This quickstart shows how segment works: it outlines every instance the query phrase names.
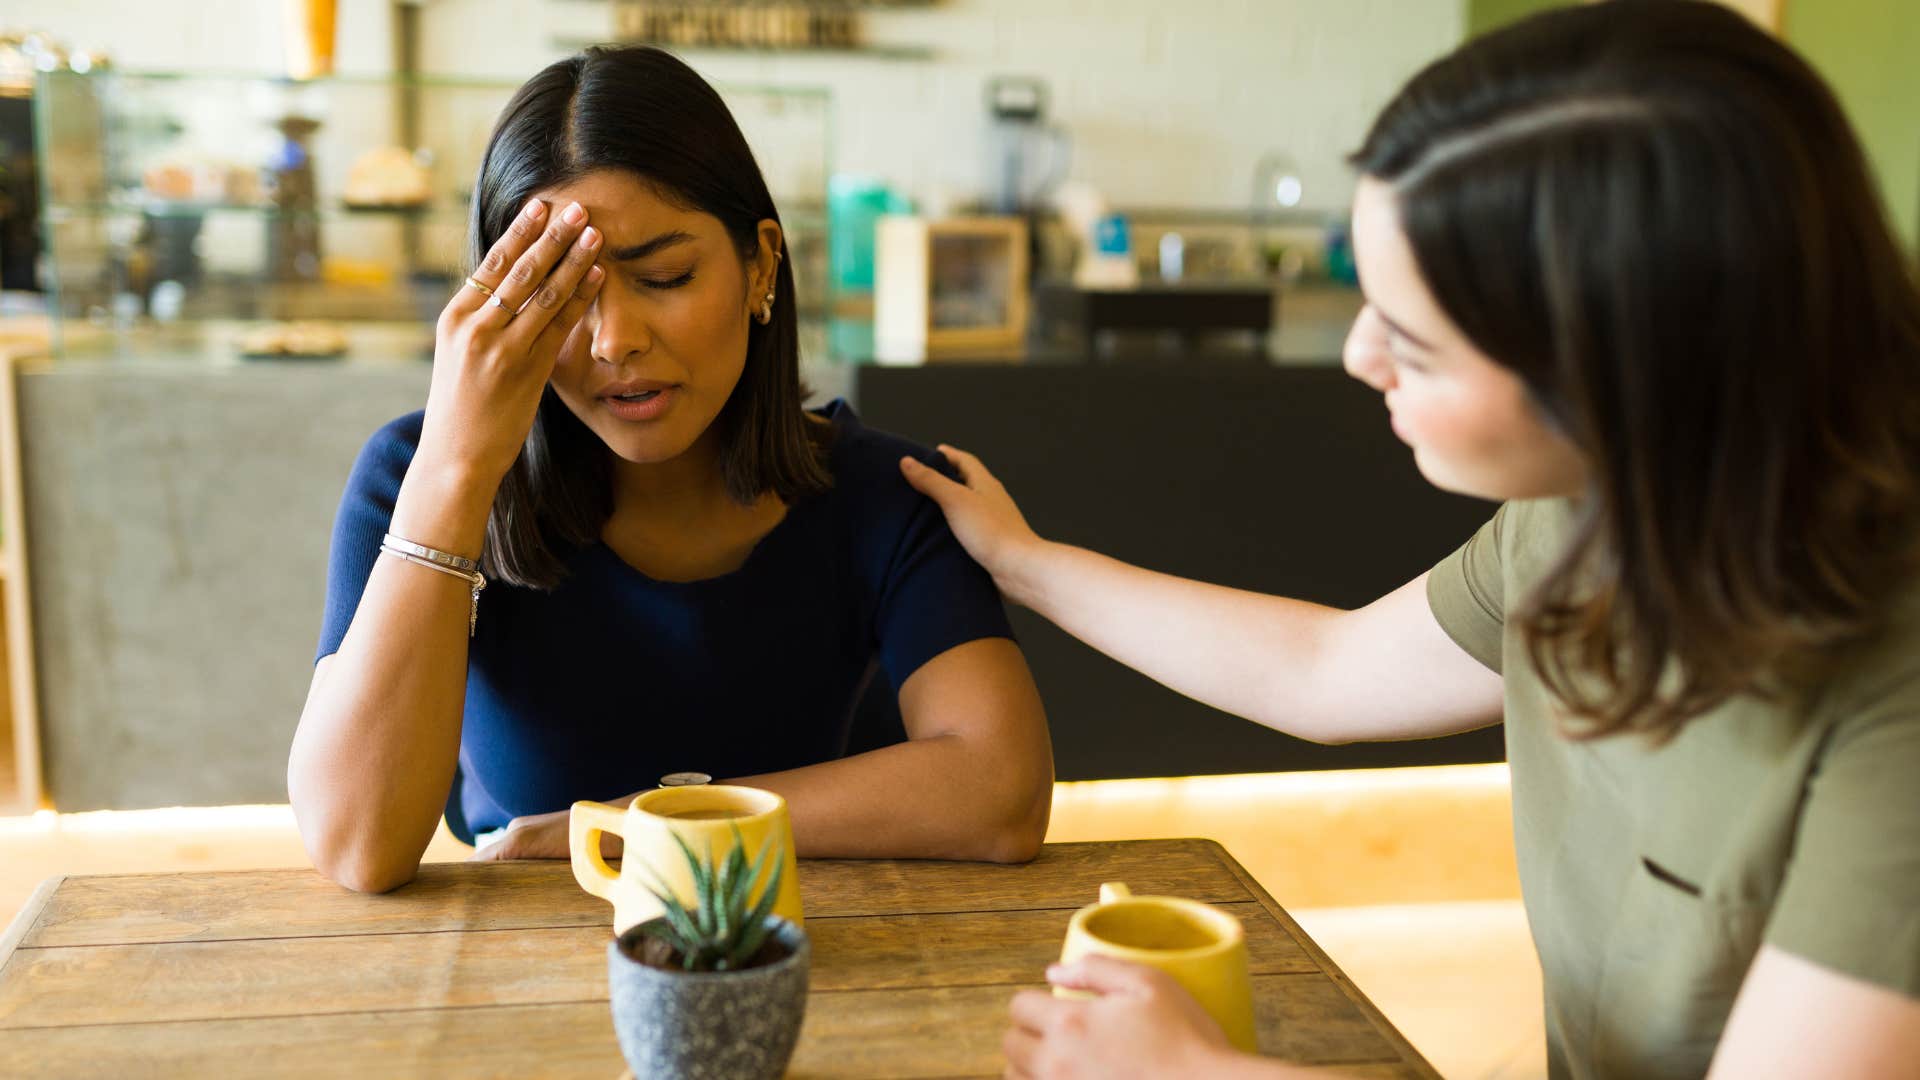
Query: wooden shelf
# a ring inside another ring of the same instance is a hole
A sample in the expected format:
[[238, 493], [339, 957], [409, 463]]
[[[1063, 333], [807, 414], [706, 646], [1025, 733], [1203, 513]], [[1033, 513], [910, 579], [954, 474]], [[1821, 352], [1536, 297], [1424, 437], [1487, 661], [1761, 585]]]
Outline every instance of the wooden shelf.
[[45, 342], [19, 337], [8, 340], [0, 333], [0, 538], [0, 628], [0, 816], [27, 814], [44, 804], [29, 588], [25, 567], [27, 553], [16, 390], [16, 363], [46, 354]]
[[937, 54], [931, 47], [903, 45], [827, 46], [800, 46], [790, 47], [680, 43], [609, 38], [599, 39], [561, 34], [550, 39], [552, 46], [565, 51], [577, 51], [596, 45], [650, 45], [677, 54], [724, 54], [787, 58], [792, 57], [807, 58], [868, 59], [890, 61], [916, 61], [933, 59]]
[[[11, 673], [6, 664], [0, 662], [0, 817], [24, 814], [34, 809], [21, 796], [21, 778], [16, 767], [15, 736], [15, 724], [10, 699], [12, 686]], [[7, 655], [8, 627], [4, 618], [0, 618], [0, 657]]]

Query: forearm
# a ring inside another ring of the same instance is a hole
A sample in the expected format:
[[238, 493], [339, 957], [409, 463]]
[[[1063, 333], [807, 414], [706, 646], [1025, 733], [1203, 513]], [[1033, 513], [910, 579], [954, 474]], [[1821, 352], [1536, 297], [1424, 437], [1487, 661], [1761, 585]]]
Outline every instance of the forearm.
[[1088, 550], [1043, 541], [997, 580], [1010, 599], [1033, 610], [1099, 651], [1198, 701], [1300, 737], [1322, 741], [1346, 741], [1340, 693], [1327, 691], [1326, 668], [1319, 660], [1342, 610], [1194, 581], [1136, 567]]
[[[410, 880], [443, 812], [457, 759], [465, 691], [471, 589], [462, 579], [385, 556], [376, 560], [350, 627], [337, 653], [323, 662], [294, 738], [288, 769], [289, 794], [306, 847], [317, 868], [332, 879], [361, 891], [385, 891]], [[429, 469], [409, 474], [397, 502], [391, 531], [418, 543], [470, 557], [478, 554], [487, 505]]]
[[792, 815], [797, 853], [804, 857], [959, 859], [1010, 862], [1032, 858], [1044, 837], [1051, 797], [1051, 772], [1042, 776], [956, 734], [911, 740], [835, 761], [779, 772], [735, 779], [728, 782], [772, 790], [786, 798]]

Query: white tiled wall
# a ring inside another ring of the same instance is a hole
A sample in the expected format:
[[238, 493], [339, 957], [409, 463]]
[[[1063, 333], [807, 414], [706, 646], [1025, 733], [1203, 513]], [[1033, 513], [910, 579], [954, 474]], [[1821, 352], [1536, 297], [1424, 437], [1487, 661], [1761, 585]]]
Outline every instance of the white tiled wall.
[[[1074, 176], [1098, 184], [1116, 204], [1239, 207], [1250, 198], [1254, 163], [1267, 149], [1286, 149], [1301, 163], [1308, 207], [1338, 208], [1351, 190], [1342, 156], [1358, 142], [1371, 115], [1412, 71], [1459, 40], [1464, 30], [1461, 0], [947, 0], [934, 6], [873, 14], [868, 27], [877, 42], [930, 46], [932, 61], [694, 53], [690, 61], [715, 81], [796, 83], [832, 87], [838, 99], [836, 168], [874, 174], [913, 193], [939, 188], [964, 197], [981, 185], [984, 82], [995, 74], [1038, 75], [1053, 84], [1056, 119], [1075, 136]], [[9, 0], [4, 22], [52, 30], [75, 45], [106, 47], [124, 67], [275, 71], [280, 66], [280, 4], [267, 0]], [[607, 5], [586, 0], [428, 0], [423, 9], [425, 63], [431, 71], [519, 79], [567, 51], [556, 39], [598, 39], [608, 26]], [[381, 71], [390, 61], [388, 0], [340, 0], [339, 67], [350, 72]]]

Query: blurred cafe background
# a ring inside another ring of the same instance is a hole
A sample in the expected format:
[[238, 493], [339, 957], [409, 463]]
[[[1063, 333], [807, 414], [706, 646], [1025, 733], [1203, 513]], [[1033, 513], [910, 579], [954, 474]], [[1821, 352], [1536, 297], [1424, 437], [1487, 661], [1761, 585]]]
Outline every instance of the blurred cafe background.
[[[330, 523], [350, 462], [371, 431], [425, 401], [434, 317], [461, 279], [471, 185], [494, 115], [518, 84], [547, 63], [595, 41], [648, 41], [674, 49], [722, 89], [781, 205], [802, 304], [805, 375], [818, 401], [846, 397], [872, 426], [972, 449], [995, 466], [1042, 533], [1177, 574], [1344, 605], [1359, 605], [1418, 573], [1466, 538], [1491, 507], [1430, 489], [1388, 427], [1378, 398], [1340, 370], [1341, 339], [1360, 306], [1346, 221], [1353, 180], [1344, 159], [1392, 91], [1430, 58], [1546, 0], [417, 0], [7, 0], [0, 21], [0, 681], [0, 926], [47, 875], [303, 864], [283, 780], [319, 624]], [[1060, 780], [1050, 840], [1202, 835], [1222, 840], [1448, 1076], [1542, 1076], [1539, 980], [1515, 880], [1499, 729], [1429, 743], [1328, 747], [1299, 742], [1184, 700], [1019, 611], [1014, 620], [1049, 708]], [[1806, 53], [1842, 95], [1909, 246], [1920, 217], [1920, 14], [1909, 0], [1743, 0], [1735, 5]], [[860, 725], [867, 746], [902, 737], [881, 708]], [[427, 857], [461, 859], [468, 850], [443, 832]]]

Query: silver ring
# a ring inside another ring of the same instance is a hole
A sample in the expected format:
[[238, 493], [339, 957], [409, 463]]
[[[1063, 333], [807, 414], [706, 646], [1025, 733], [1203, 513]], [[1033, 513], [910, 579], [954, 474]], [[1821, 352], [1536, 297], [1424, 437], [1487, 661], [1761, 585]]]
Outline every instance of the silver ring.
[[510, 317], [517, 314], [517, 310], [509, 307], [503, 303], [500, 296], [497, 294], [490, 294], [487, 303], [497, 307], [506, 312]]

